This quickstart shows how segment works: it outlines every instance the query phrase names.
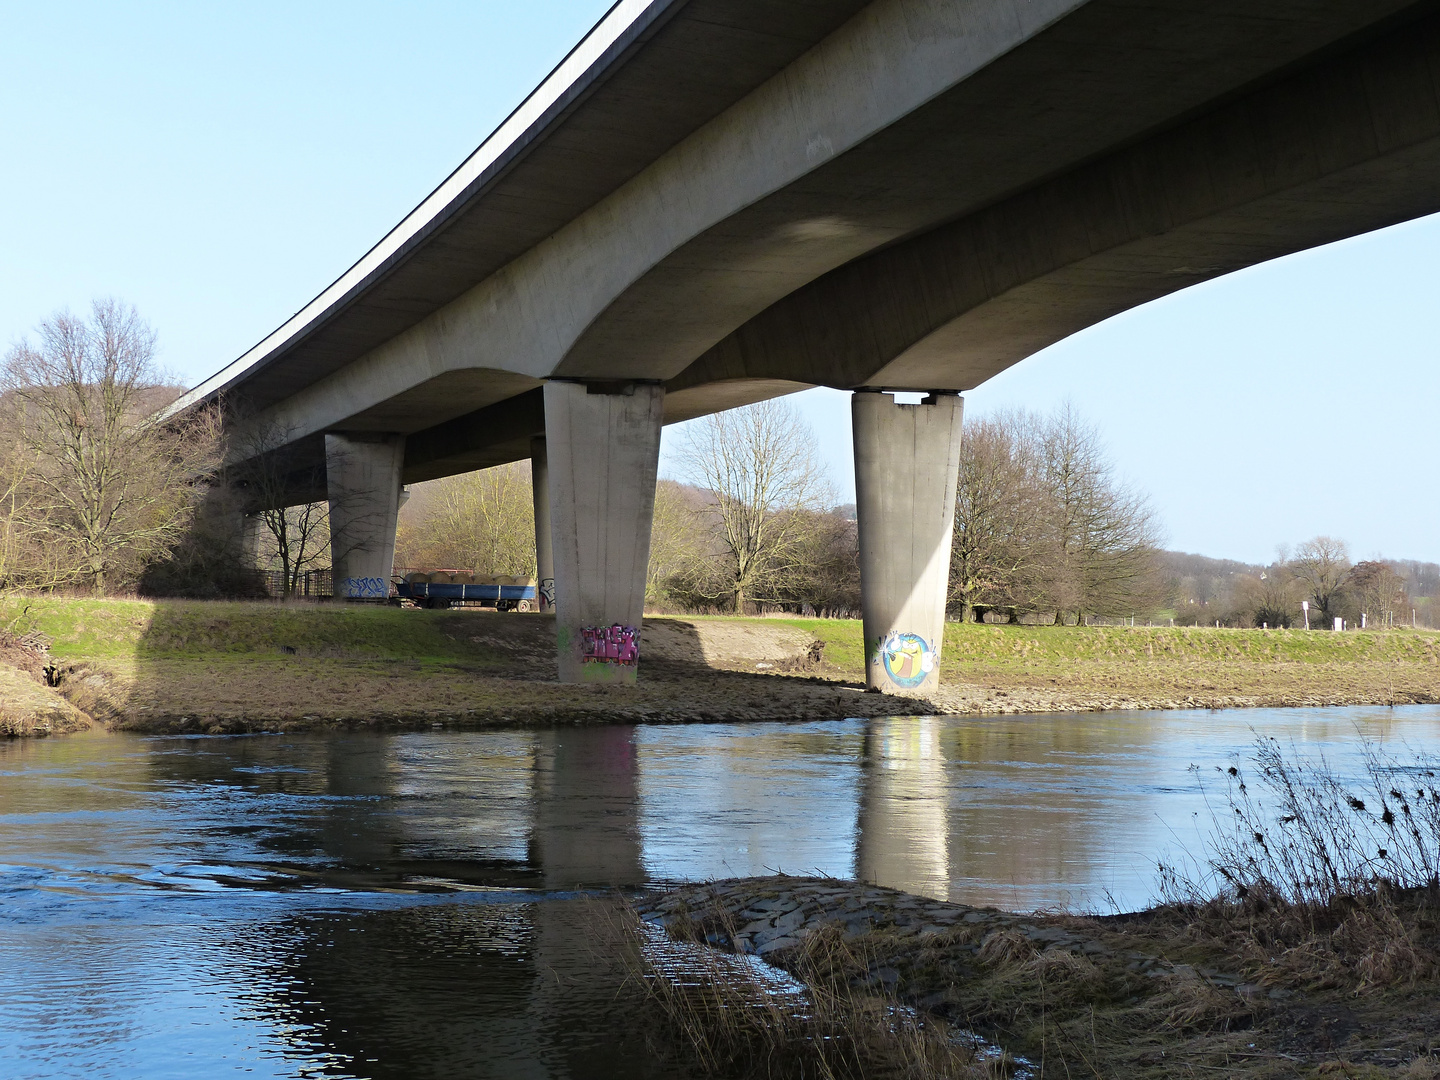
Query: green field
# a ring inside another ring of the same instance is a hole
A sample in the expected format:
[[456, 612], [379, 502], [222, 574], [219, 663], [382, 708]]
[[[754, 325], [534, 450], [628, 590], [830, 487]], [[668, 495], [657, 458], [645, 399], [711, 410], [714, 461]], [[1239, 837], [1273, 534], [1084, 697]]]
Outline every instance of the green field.
[[[1406, 629], [1339, 633], [1192, 628], [999, 626], [947, 624], [940, 694], [922, 707], [874, 695], [855, 696], [864, 679], [862, 628], [857, 620], [655, 616], [650, 626], [669, 622], [694, 638], [726, 639], [729, 659], [697, 658], [678, 666], [651, 656], [637, 687], [608, 692], [554, 683], [553, 621], [545, 616], [316, 604], [12, 597], [0, 598], [0, 625], [44, 634], [65, 674], [61, 692], [90, 716], [123, 726], [203, 722], [247, 728], [272, 722], [475, 722], [568, 718], [736, 718], [894, 715], [905, 711], [985, 713], [1130, 708], [1375, 704], [1440, 701], [1440, 634]], [[824, 642], [819, 665], [767, 654], [780, 632], [790, 643]]]
[[[0, 600], [0, 620], [21, 630], [35, 628], [51, 638], [54, 655], [68, 661], [156, 658], [181, 659], [273, 656], [290, 647], [305, 655], [352, 659], [503, 662], [503, 655], [484, 642], [453, 632], [457, 613], [365, 606], [239, 602], [84, 599], [12, 596]], [[946, 672], [975, 668], [1032, 669], [1099, 661], [1149, 665], [1170, 661], [1233, 664], [1440, 664], [1440, 633], [1404, 629], [1342, 632], [1192, 628], [1002, 626], [948, 623], [943, 654]], [[785, 619], [784, 624], [807, 632], [826, 644], [825, 659], [840, 672], [862, 672], [863, 642], [859, 620]], [[778, 620], [724, 616], [675, 616], [685, 622], [772, 625]]]

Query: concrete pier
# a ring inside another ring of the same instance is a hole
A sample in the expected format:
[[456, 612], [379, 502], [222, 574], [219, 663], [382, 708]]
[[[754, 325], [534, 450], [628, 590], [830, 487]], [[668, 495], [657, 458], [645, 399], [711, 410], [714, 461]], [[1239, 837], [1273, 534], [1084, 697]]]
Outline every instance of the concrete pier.
[[241, 565], [247, 570], [253, 570], [259, 566], [262, 550], [269, 538], [262, 513], [243, 515], [240, 536], [241, 549], [240, 553]]
[[550, 513], [553, 547], [559, 676], [562, 682], [632, 683], [636, 680], [664, 396], [662, 385], [637, 382], [598, 384], [552, 381], [544, 387]]
[[365, 433], [338, 434], [329, 432], [325, 437], [327, 487], [331, 538], [333, 588], [336, 598], [384, 601], [388, 596], [393, 562], [405, 440], [403, 436]]
[[531, 466], [539, 611], [553, 611], [555, 600], [554, 561], [549, 498], [549, 476], [547, 447], [544, 435], [531, 438]]
[[938, 688], [961, 441], [962, 398], [953, 394], [933, 394], [917, 405], [900, 405], [888, 394], [859, 390], [852, 399], [863, 616], [867, 686], [889, 693], [922, 694]]

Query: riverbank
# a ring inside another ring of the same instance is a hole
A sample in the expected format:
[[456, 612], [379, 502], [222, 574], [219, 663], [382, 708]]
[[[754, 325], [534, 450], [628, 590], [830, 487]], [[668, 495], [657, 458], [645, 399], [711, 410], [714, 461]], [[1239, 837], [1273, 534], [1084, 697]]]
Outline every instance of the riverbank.
[[668, 722], [1148, 709], [1400, 704], [1440, 702], [1440, 633], [1405, 630], [1342, 633], [1162, 628], [1025, 627], [948, 624], [942, 666], [943, 690], [924, 700], [864, 693], [862, 628], [856, 620], [677, 617], [647, 617], [640, 684], [633, 688], [560, 685], [555, 680], [552, 619], [546, 616], [476, 610], [435, 611], [311, 604], [39, 598], [0, 600], [0, 621], [18, 625], [47, 642], [67, 705], [111, 729], [155, 732], [552, 725], [557, 723]]
[[1288, 944], [1265, 939], [1274, 910], [1167, 908], [1117, 916], [1023, 915], [954, 904], [855, 882], [779, 876], [714, 882], [643, 897], [637, 916], [675, 938], [757, 955], [810, 984], [883, 994], [987, 1038], [1027, 1064], [1031, 1075], [1159, 1077], [1213, 1073], [1252, 1077], [1324, 1076], [1433, 1078], [1440, 1075], [1440, 988], [1433, 895], [1391, 898], [1383, 913], [1385, 934], [1375, 933], [1379, 918], [1361, 909]]
[[0, 622], [0, 738], [33, 737], [72, 733], [92, 728], [90, 720], [48, 684], [45, 677], [47, 640], [38, 635], [17, 635], [4, 629], [4, 624]]

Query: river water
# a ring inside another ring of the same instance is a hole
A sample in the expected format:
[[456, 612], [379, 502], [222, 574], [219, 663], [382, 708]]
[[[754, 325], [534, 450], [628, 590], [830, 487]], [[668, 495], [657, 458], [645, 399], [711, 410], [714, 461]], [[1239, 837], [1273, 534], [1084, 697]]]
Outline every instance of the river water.
[[642, 1077], [674, 1075], [674, 1066], [632, 1026], [616, 993], [617, 969], [597, 949], [591, 891], [773, 871], [861, 878], [924, 894], [1020, 910], [1059, 905], [1100, 910], [1140, 908], [1153, 898], [1156, 858], [1199, 848], [1210, 819], [1196, 778], [1245, 759], [1258, 732], [1353, 769], [1362, 741], [1440, 751], [1440, 707], [1384, 709], [1264, 710], [590, 728], [434, 734], [159, 738], [100, 736], [0, 744], [0, 1077], [55, 1077]]

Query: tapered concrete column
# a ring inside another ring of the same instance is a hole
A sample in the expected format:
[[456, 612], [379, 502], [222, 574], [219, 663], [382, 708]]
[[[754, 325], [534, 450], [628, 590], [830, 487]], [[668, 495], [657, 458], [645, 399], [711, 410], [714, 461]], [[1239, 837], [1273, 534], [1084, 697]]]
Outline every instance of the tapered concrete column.
[[579, 383], [549, 382], [544, 390], [559, 671], [561, 682], [634, 683], [637, 672], [664, 394], [663, 386], [651, 384], [588, 386]]
[[355, 433], [325, 435], [333, 587], [336, 598], [384, 601], [388, 596], [393, 562], [404, 450], [404, 436], [394, 435]]
[[531, 459], [536, 558], [539, 604], [540, 612], [554, 609], [555, 599], [554, 563], [549, 496], [549, 476], [546, 440], [543, 435], [531, 438]]
[[887, 692], [922, 694], [938, 688], [960, 451], [963, 400], [952, 394], [931, 395], [920, 405], [897, 405], [890, 395], [862, 390], [852, 396], [863, 620], [868, 686]]
[[262, 540], [266, 531], [262, 514], [244, 515], [241, 531], [241, 564], [247, 571], [258, 568], [261, 552]]

